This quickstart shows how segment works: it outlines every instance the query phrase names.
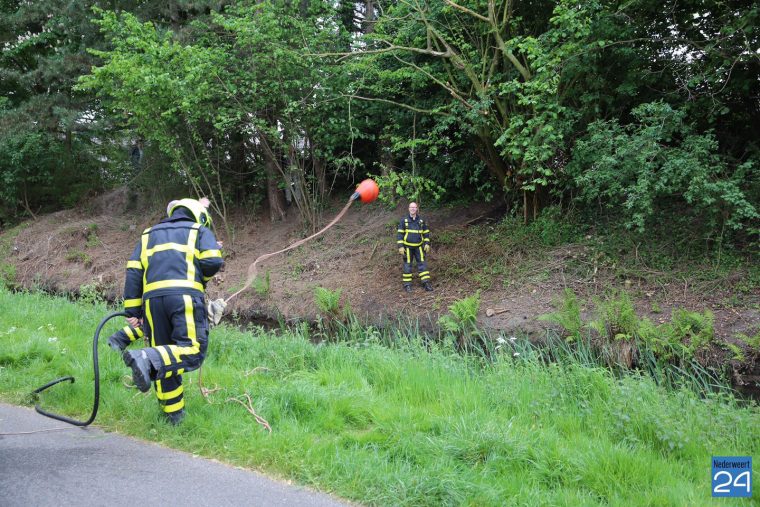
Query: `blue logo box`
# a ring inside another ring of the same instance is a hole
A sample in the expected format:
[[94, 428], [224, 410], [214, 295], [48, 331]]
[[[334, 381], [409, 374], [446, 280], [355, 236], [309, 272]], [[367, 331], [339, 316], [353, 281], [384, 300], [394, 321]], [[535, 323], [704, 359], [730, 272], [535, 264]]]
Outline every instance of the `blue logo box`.
[[712, 456], [712, 497], [752, 497], [752, 456]]

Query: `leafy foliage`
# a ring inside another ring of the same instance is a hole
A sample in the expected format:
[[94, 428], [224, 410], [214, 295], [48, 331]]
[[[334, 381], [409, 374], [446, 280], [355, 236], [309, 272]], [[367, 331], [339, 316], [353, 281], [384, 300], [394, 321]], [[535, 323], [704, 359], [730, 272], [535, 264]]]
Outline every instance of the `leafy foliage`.
[[378, 185], [380, 191], [378, 197], [380, 201], [390, 206], [396, 206], [400, 199], [417, 202], [422, 205], [427, 203], [440, 201], [446, 189], [436, 184], [434, 181], [423, 176], [415, 176], [409, 173], [393, 171], [383, 176], [379, 176], [371, 175]]
[[336, 316], [340, 314], [340, 300], [342, 289], [338, 289], [334, 291], [321, 287], [315, 287], [314, 292], [314, 299], [319, 311], [328, 316]]
[[[45, 210], [74, 205], [89, 193], [125, 183], [157, 201], [157, 192], [206, 194], [224, 224], [230, 208], [268, 203], [271, 220], [284, 219], [289, 202], [307, 227], [315, 228], [330, 194], [344, 191], [369, 172], [378, 175], [385, 199], [409, 198], [421, 201], [503, 200], [514, 213], [540, 222], [542, 208], [566, 211], [570, 202], [593, 223], [605, 208], [630, 228], [644, 233], [664, 215], [680, 218], [720, 251], [725, 244], [756, 246], [760, 235], [760, 149], [753, 134], [759, 130], [760, 62], [750, 48], [759, 47], [760, 8], [754, 3], [686, 0], [682, 2], [620, 1], [510, 3], [493, 0], [423, 0], [412, 2], [319, 2], [315, 0], [116, 2], [60, 2], [45, 0], [38, 2], [6, 2], [0, 5], [0, 39], [5, 46], [0, 62], [0, 220], [4, 223]], [[552, 244], [572, 231], [543, 230], [542, 242]]]
[[454, 301], [448, 308], [449, 313], [438, 318], [438, 324], [444, 332], [454, 339], [457, 346], [463, 350], [469, 350], [475, 345], [474, 340], [481, 334], [477, 324], [477, 315], [480, 309], [480, 290], [476, 294]]
[[565, 289], [563, 298], [559, 301], [555, 302], [556, 311], [547, 314], [539, 315], [538, 320], [554, 323], [562, 327], [566, 334], [566, 341], [571, 342], [579, 340], [582, 336], [583, 323], [581, 317], [581, 309], [580, 304], [574, 292], [569, 289]]
[[734, 229], [740, 229], [760, 217], [757, 208], [749, 201], [745, 189], [747, 177], [759, 169], [752, 160], [734, 166], [717, 154], [717, 142], [713, 134], [697, 135], [685, 121], [685, 111], [674, 110], [667, 104], [657, 102], [638, 106], [632, 113], [637, 122], [623, 127], [615, 120], [594, 122], [589, 127], [589, 134], [577, 143], [573, 161], [568, 168], [579, 191], [578, 198], [587, 202], [599, 201], [621, 213], [629, 227], [642, 231], [665, 210], [664, 203], [680, 201], [706, 217], [706, 226], [711, 230], [725, 226]]

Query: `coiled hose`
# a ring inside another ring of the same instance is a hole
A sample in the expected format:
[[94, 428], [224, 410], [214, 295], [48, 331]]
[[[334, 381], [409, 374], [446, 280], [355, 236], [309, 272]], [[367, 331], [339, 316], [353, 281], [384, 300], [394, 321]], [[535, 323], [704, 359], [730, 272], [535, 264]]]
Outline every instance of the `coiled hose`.
[[[100, 333], [105, 324], [114, 317], [127, 317], [126, 312], [115, 312], [105, 317], [98, 326], [95, 332], [93, 340], [93, 357], [94, 379], [94, 398], [92, 411], [90, 417], [84, 421], [80, 421], [46, 411], [41, 408], [39, 403], [35, 405], [35, 410], [39, 413], [45, 416], [74, 425], [83, 427], [87, 426], [93, 422], [97, 414], [99, 406], [99, 383], [98, 342]], [[38, 388], [31, 393], [36, 396], [43, 391], [61, 382], [68, 381], [74, 383], [74, 376], [65, 376], [52, 381]]]

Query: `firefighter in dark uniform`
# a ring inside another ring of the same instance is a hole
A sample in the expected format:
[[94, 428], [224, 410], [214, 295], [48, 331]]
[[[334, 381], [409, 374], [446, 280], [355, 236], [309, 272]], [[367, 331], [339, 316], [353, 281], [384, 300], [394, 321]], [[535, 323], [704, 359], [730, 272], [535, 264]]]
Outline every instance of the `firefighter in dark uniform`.
[[[145, 230], [127, 264], [124, 299], [125, 311], [128, 315], [129, 329], [122, 330], [131, 343], [143, 331], [149, 338], [151, 346], [135, 350], [124, 350], [122, 358], [132, 370], [134, 383], [143, 392], [148, 392], [152, 381], [163, 412], [172, 424], [178, 424], [184, 416], [182, 374], [199, 368], [204, 359], [207, 347], [208, 327], [204, 297], [205, 285], [222, 266], [221, 245], [207, 227], [211, 221], [206, 207], [194, 198], [170, 202], [167, 211], [168, 217], [155, 226]], [[129, 344], [115, 337], [111, 345], [123, 348]]]
[[418, 275], [425, 291], [433, 291], [425, 257], [430, 249], [429, 229], [424, 220], [417, 215], [418, 207], [416, 203], [412, 201], [409, 205], [409, 214], [400, 220], [397, 232], [397, 238], [398, 252], [404, 257], [402, 281], [405, 292], [412, 292], [412, 262], [416, 260]]

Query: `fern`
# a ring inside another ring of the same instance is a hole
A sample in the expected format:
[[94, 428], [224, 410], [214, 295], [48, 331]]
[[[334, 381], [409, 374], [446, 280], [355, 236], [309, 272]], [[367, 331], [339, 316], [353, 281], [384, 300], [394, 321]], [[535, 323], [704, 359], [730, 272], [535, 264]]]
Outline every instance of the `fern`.
[[321, 287], [316, 287], [314, 290], [315, 303], [320, 312], [326, 315], [334, 317], [340, 314], [340, 298], [342, 293], [342, 289], [338, 289], [334, 291]]
[[565, 339], [568, 343], [581, 339], [582, 321], [580, 311], [580, 305], [574, 292], [570, 289], [565, 289], [563, 297], [561, 301], [555, 301], [555, 307], [557, 311], [539, 316], [538, 320], [555, 323], [563, 328], [567, 335]]

